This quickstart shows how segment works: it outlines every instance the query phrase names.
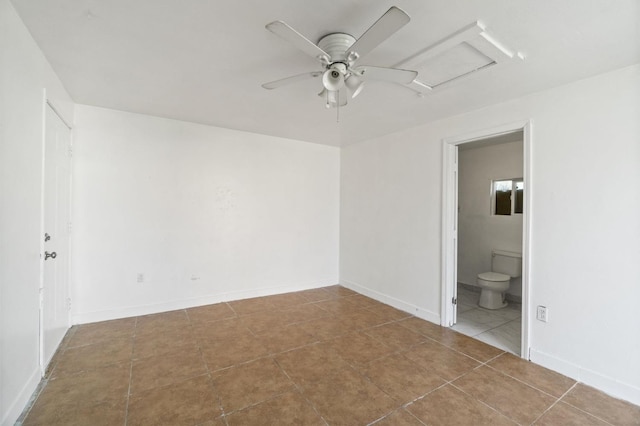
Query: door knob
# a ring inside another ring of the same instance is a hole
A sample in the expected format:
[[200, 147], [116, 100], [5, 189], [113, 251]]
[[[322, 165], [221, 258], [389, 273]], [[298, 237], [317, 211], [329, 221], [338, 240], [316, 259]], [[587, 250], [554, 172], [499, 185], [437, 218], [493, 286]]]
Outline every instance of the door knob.
[[57, 255], [56, 252], [52, 252], [50, 253], [46, 251], [45, 252], [45, 260], [47, 260], [50, 256], [53, 259], [55, 259]]

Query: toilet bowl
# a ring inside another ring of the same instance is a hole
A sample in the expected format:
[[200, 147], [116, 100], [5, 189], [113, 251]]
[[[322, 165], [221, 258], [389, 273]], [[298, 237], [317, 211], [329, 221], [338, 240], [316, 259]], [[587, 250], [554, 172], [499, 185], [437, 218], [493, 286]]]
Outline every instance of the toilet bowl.
[[478, 274], [477, 279], [477, 285], [481, 288], [481, 292], [479, 302], [479, 306], [487, 309], [498, 309], [506, 307], [508, 304], [505, 299], [505, 295], [510, 285], [511, 278], [520, 277], [522, 270], [522, 261], [520, 253], [497, 250], [492, 250], [491, 271]]
[[478, 286], [482, 288], [478, 305], [487, 309], [498, 309], [506, 307], [508, 304], [505, 300], [504, 294], [509, 288], [511, 277], [505, 274], [494, 272], [486, 272], [478, 275], [477, 280]]

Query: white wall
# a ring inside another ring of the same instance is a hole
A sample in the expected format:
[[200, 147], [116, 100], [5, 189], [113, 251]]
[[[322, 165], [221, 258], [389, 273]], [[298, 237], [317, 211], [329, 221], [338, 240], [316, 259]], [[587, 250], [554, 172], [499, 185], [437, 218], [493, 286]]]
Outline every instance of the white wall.
[[408, 308], [438, 323], [440, 312], [441, 260], [442, 140], [523, 120], [532, 121], [532, 195], [531, 216], [532, 230], [530, 276], [531, 306], [546, 305], [549, 311], [548, 324], [531, 319], [531, 359], [638, 404], [640, 400], [640, 317], [636, 312], [640, 296], [640, 243], [640, 66], [636, 65], [526, 97], [343, 148], [341, 171], [341, 244], [340, 277], [343, 284]]
[[[477, 286], [477, 274], [491, 271], [491, 253], [493, 249], [522, 252], [522, 237], [523, 215], [491, 215], [491, 188], [493, 180], [523, 178], [523, 141], [495, 145], [459, 148], [458, 159], [458, 254], [457, 281], [465, 284]], [[508, 294], [520, 297], [522, 293], [522, 278], [512, 278]]]
[[[74, 251], [74, 320], [81, 323], [241, 298], [335, 284], [338, 280], [339, 148], [79, 105], [76, 109], [76, 135], [74, 151], [74, 229], [72, 234]], [[137, 283], [137, 273], [144, 273], [144, 283]]]
[[41, 224], [41, 199], [44, 90], [67, 120], [72, 121], [73, 105], [64, 89], [8, 0], [0, 0], [0, 201], [0, 297], [0, 424], [13, 424], [36, 387], [40, 377], [38, 350], [39, 346], [39, 303]]

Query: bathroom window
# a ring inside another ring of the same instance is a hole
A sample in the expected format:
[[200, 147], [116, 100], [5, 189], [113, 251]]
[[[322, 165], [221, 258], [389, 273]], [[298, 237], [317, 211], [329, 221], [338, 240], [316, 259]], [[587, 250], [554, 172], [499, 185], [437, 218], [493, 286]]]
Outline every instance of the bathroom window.
[[509, 179], [497, 180], [492, 182], [492, 214], [497, 215], [504, 215], [523, 214], [524, 188], [523, 178], [515, 178], [513, 179]]

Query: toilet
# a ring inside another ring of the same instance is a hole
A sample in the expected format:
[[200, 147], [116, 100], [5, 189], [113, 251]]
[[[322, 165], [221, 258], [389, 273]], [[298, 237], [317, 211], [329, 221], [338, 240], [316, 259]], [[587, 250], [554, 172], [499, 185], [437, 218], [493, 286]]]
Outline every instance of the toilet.
[[505, 300], [505, 294], [509, 287], [511, 278], [520, 277], [522, 272], [522, 262], [521, 253], [497, 250], [492, 250], [491, 272], [486, 272], [478, 274], [477, 279], [477, 283], [481, 290], [479, 302], [479, 306], [487, 309], [498, 309], [506, 307], [508, 304]]

